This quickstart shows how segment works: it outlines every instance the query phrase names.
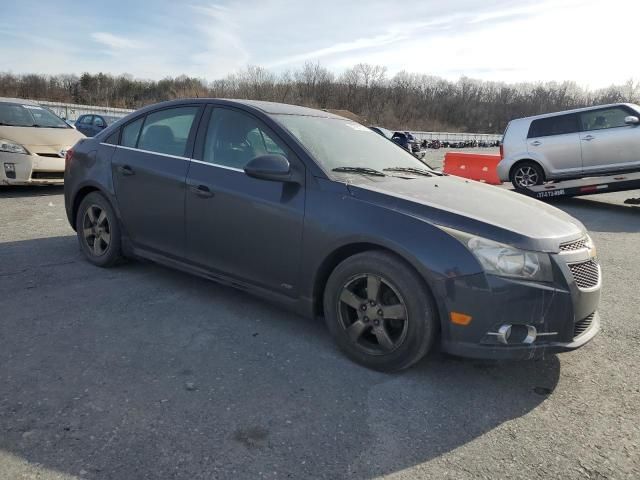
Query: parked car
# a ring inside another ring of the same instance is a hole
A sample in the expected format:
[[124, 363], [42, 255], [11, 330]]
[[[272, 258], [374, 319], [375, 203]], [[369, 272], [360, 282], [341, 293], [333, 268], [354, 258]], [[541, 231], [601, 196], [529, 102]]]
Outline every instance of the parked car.
[[119, 117], [110, 116], [94, 114], [89, 114], [85, 115], [81, 115], [75, 122], [75, 128], [85, 135], [90, 137], [94, 136], [111, 124], [118, 120]]
[[[102, 267], [114, 266], [123, 256], [145, 258], [264, 296], [312, 318], [323, 316], [333, 337], [350, 358], [369, 367], [389, 371], [405, 368], [421, 359], [437, 341], [446, 352], [481, 358], [528, 358], [577, 348], [589, 341], [599, 330], [598, 307], [601, 280], [592, 242], [582, 223], [556, 208], [515, 193], [429, 170], [417, 158], [361, 125], [323, 111], [268, 102], [208, 99], [170, 101], [140, 109], [91, 138], [82, 140], [67, 155], [66, 212], [87, 261]], [[212, 304], [212, 321], [226, 321], [215, 309]]]
[[0, 98], [0, 185], [39, 184], [62, 183], [64, 178], [64, 158], [67, 150], [84, 136], [71, 127], [63, 120], [46, 108], [34, 102], [20, 99]]
[[413, 152], [413, 145], [415, 141], [412, 135], [405, 132], [395, 131], [397, 132], [393, 132], [391, 139], [396, 143], [410, 152]]
[[513, 120], [508, 124], [501, 147], [502, 160], [497, 167], [501, 181], [511, 181], [516, 188], [521, 189], [541, 184], [545, 181], [567, 179], [627, 171], [640, 170], [640, 107], [632, 104], [611, 104], [548, 114]]
[[394, 133], [389, 130], [382, 127], [374, 126], [370, 126], [369, 128], [373, 131], [384, 137], [388, 139], [392, 139], [393, 134]]

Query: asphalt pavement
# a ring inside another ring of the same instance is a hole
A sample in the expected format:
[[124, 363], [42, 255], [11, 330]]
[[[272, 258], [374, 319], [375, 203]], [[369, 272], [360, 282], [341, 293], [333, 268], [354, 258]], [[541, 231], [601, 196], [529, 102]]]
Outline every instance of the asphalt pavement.
[[352, 363], [338, 352], [321, 322], [304, 319], [247, 294], [153, 264], [133, 261], [113, 269], [100, 269], [83, 260], [73, 231], [67, 224], [61, 187], [7, 188], [0, 190], [0, 479], [180, 479], [337, 478], [458, 479], [487, 478], [640, 479], [640, 343], [638, 334], [640, 269], [640, 208], [623, 204], [626, 198], [640, 196], [640, 191], [563, 200], [554, 204], [580, 219], [588, 227], [596, 243], [605, 278], [601, 306], [602, 333], [583, 349], [534, 361], [504, 362], [466, 360], [435, 352], [407, 372], [391, 375], [372, 372]]

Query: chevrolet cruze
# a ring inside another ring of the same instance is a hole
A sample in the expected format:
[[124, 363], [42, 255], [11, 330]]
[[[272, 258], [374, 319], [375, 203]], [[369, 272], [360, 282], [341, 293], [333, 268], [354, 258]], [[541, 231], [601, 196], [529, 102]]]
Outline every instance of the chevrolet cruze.
[[124, 257], [145, 258], [269, 298], [307, 316], [323, 318], [340, 348], [352, 359], [371, 368], [388, 371], [406, 368], [418, 361], [437, 343], [445, 352], [471, 357], [523, 359], [578, 348], [593, 338], [599, 330], [598, 304], [602, 279], [593, 244], [582, 224], [556, 208], [512, 192], [432, 171], [408, 152], [358, 123], [318, 110], [267, 102], [206, 99], [172, 101], [150, 106], [133, 113], [89, 139], [83, 139], [66, 155], [65, 198], [67, 215], [87, 259], [100, 267], [113, 266]]

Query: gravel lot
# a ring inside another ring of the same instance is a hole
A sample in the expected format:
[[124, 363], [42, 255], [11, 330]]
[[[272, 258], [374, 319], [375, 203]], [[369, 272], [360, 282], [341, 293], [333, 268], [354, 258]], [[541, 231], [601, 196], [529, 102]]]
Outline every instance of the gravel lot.
[[321, 322], [306, 320], [240, 292], [149, 263], [133, 262], [112, 270], [97, 269], [83, 260], [64, 213], [62, 188], [0, 189], [0, 479], [66, 479], [73, 478], [132, 479], [379, 478], [494, 478], [640, 479], [640, 344], [638, 333], [638, 286], [640, 282], [640, 209], [622, 205], [623, 200], [640, 192], [585, 197], [555, 203], [587, 224], [597, 244], [605, 281], [601, 306], [602, 332], [594, 341], [577, 351], [532, 362], [471, 361], [434, 353], [410, 371], [395, 375], [379, 374], [354, 365], [337, 352]]

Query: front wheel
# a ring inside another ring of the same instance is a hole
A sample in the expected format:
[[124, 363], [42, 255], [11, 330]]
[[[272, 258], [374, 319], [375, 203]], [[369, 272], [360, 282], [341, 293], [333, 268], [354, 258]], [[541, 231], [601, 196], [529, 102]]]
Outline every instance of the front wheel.
[[510, 175], [510, 179], [513, 185], [517, 189], [526, 189], [544, 183], [544, 171], [537, 163], [528, 161], [526, 162], [522, 162], [516, 165], [512, 170]]
[[429, 351], [437, 332], [437, 316], [434, 302], [421, 277], [400, 259], [385, 252], [371, 251], [355, 255], [345, 260], [334, 269], [326, 285], [324, 299], [324, 313], [328, 328], [339, 346], [351, 359], [367, 367], [382, 371], [396, 371], [409, 367], [421, 359]]

